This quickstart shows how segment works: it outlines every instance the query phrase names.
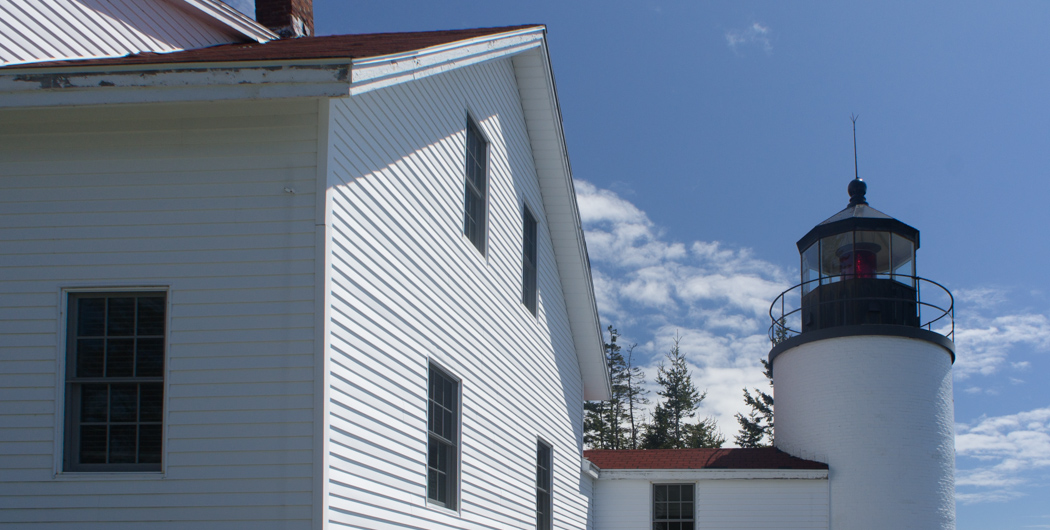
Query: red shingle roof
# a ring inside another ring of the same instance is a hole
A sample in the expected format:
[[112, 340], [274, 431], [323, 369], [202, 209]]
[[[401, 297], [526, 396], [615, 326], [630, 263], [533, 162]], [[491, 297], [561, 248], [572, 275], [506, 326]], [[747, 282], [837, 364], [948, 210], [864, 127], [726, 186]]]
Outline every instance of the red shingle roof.
[[647, 450], [584, 450], [584, 456], [601, 469], [829, 469], [827, 464], [794, 457], [775, 448], [733, 448], [729, 449], [669, 449]]
[[537, 24], [505, 27], [419, 32], [340, 35], [273, 40], [265, 43], [247, 43], [227, 44], [169, 53], [141, 53], [115, 58], [51, 61], [7, 66], [7, 68], [22, 68], [84, 66], [88, 67], [215, 62], [275, 61], [316, 59], [372, 57], [407, 52], [479, 37], [509, 32], [526, 28], [543, 27]]

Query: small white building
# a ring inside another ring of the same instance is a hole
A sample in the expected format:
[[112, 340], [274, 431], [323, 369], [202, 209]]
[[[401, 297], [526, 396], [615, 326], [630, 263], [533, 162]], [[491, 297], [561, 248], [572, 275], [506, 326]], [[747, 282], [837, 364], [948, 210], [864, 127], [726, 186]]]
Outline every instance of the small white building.
[[595, 482], [593, 516], [595, 530], [618, 530], [771, 529], [829, 529], [829, 488], [827, 464], [796, 458], [774, 448], [749, 449], [587, 450], [584, 455], [590, 463], [589, 470]]
[[[587, 522], [592, 480], [581, 471], [583, 401], [608, 398], [609, 388], [587, 256], [575, 200], [543, 25], [417, 33], [277, 39], [275, 33], [215, 1], [0, 0], [0, 199], [0, 526], [47, 529], [186, 528], [584, 528]], [[309, 1], [257, 2], [288, 16], [273, 29], [310, 32]]]

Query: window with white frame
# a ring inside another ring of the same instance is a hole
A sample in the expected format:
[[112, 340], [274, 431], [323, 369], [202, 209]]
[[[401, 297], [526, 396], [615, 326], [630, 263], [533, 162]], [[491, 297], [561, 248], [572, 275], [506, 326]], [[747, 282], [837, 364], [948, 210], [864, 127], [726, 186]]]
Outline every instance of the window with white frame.
[[653, 515], [652, 530], [694, 530], [695, 521], [694, 516], [694, 484], [653, 484]]
[[458, 482], [458, 471], [459, 383], [438, 367], [431, 364], [429, 368], [428, 411], [428, 458], [427, 495], [428, 501], [446, 508], [455, 510], [457, 506]]
[[537, 446], [536, 475], [536, 530], [551, 530], [552, 526], [552, 450], [551, 446], [539, 440]]
[[466, 148], [464, 226], [464, 233], [479, 251], [485, 252], [487, 166], [488, 143], [474, 122], [468, 117], [466, 129]]
[[536, 316], [537, 308], [537, 221], [527, 206], [523, 210], [523, 233], [522, 266], [523, 273], [522, 286], [522, 301], [532, 314]]
[[66, 363], [64, 471], [161, 471], [163, 428], [166, 301], [166, 293], [162, 292], [69, 293]]

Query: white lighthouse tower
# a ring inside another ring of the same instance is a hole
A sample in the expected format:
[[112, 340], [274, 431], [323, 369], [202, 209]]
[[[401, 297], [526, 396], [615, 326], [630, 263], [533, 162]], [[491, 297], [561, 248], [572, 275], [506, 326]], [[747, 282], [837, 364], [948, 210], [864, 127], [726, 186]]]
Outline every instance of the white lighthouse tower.
[[771, 334], [777, 340], [769, 355], [775, 383], [776, 423], [775, 446], [791, 455], [826, 462], [829, 468], [831, 530], [955, 529], [952, 367], [954, 361], [953, 312], [950, 293], [939, 284], [916, 276], [915, 253], [919, 246], [919, 231], [870, 207], [865, 198], [866, 184], [858, 178], [849, 184], [849, 206], [814, 228], [797, 243], [801, 256], [802, 282], [779, 297], [770, 312], [774, 322]]

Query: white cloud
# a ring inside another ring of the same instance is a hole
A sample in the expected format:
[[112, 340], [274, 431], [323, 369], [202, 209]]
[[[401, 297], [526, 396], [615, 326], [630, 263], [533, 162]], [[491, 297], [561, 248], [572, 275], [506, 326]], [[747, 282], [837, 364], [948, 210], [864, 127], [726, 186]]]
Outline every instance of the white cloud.
[[681, 349], [688, 357], [697, 388], [708, 393], [698, 415], [715, 417], [730, 443], [738, 428], [733, 414], [746, 411], [741, 393], [744, 386], [769, 389], [760, 364], [770, 346], [766, 333], [769, 323], [768, 310], [770, 302], [789, 285], [792, 274], [778, 266], [755, 258], [748, 249], [732, 249], [718, 242], [693, 241], [687, 244], [669, 240], [642, 210], [610, 190], [600, 189], [585, 181], [576, 181], [577, 196], [594, 273], [599, 310], [605, 324], [612, 324], [625, 334], [625, 342], [640, 342], [636, 352], [650, 383], [654, 385], [656, 369], [677, 333], [681, 338]]
[[[988, 318], [973, 316], [956, 323], [955, 340], [957, 351], [957, 360], [954, 367], [955, 376], [961, 380], [976, 374], [987, 375], [995, 374], [1006, 362], [1010, 351], [1016, 347], [1026, 347], [1041, 351], [1050, 350], [1050, 318], [1042, 314], [1015, 314]], [[1027, 366], [1026, 362], [1014, 363], [1014, 368], [1022, 369]]]
[[[967, 460], [959, 463], [956, 479], [957, 488], [978, 490], [957, 492], [957, 499], [964, 503], [1004, 501], [1023, 495], [1018, 488], [1028, 482], [1027, 472], [1050, 468], [1050, 407], [1046, 407], [1004, 416], [980, 418], [971, 424], [956, 424], [956, 456]], [[977, 462], [975, 467], [966, 466], [965, 462]]]
[[743, 29], [734, 29], [725, 31], [725, 38], [728, 46], [736, 52], [746, 46], [756, 46], [760, 48], [768, 54], [772, 52], [771, 33], [770, 28], [766, 25], [759, 22], [755, 22]]

